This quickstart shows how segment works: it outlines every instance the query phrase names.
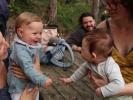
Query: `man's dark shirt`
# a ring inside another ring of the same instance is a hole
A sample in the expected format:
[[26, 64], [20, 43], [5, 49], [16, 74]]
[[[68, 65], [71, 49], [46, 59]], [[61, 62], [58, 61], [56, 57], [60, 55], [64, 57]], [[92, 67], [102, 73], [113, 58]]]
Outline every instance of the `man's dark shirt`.
[[66, 40], [66, 42], [70, 44], [70, 45], [74, 44], [78, 46], [82, 46], [82, 42], [83, 38], [84, 37], [86, 32], [83, 28], [84, 27], [79, 27], [76, 31], [70, 34]]
[[4, 37], [5, 35], [6, 25], [7, 19], [8, 21], [9, 13], [8, 4], [6, 0], [0, 0], [0, 30], [2, 33]]
[[8, 19], [9, 15], [9, 13], [8, 4], [6, 0], [0, 0], [0, 14], [2, 14], [6, 21]]

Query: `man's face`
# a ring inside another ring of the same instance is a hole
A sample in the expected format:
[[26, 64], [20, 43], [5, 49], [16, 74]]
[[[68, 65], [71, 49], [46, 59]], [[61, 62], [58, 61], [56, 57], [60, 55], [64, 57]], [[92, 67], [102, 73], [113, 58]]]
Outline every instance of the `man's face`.
[[95, 20], [90, 16], [85, 16], [87, 17], [83, 17], [82, 24], [83, 27], [86, 31], [90, 31], [94, 29], [95, 25]]

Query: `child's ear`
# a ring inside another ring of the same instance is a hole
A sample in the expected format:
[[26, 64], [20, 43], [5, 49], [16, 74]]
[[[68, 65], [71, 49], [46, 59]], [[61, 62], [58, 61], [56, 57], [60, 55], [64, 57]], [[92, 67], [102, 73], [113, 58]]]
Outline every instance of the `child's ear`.
[[97, 56], [95, 52], [93, 52], [91, 53], [93, 58], [96, 58]]
[[22, 38], [23, 36], [23, 29], [22, 28], [18, 28], [16, 31], [18, 35], [18, 36]]

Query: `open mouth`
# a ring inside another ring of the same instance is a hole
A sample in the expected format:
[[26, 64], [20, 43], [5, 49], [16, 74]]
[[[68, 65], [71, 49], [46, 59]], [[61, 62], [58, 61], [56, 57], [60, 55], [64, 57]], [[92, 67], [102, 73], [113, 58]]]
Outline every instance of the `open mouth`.
[[38, 41], [33, 41], [33, 44], [36, 45], [40, 42]]

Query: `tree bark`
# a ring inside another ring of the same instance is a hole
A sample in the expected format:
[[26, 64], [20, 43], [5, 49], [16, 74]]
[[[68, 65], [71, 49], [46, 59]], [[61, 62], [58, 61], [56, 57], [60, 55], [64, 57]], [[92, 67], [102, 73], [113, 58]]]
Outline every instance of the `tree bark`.
[[93, 0], [92, 5], [92, 13], [94, 16], [97, 23], [99, 16], [99, 12], [100, 0]]
[[50, 9], [49, 20], [49, 24], [51, 24], [56, 25], [57, 23], [57, 0], [50, 0]]

